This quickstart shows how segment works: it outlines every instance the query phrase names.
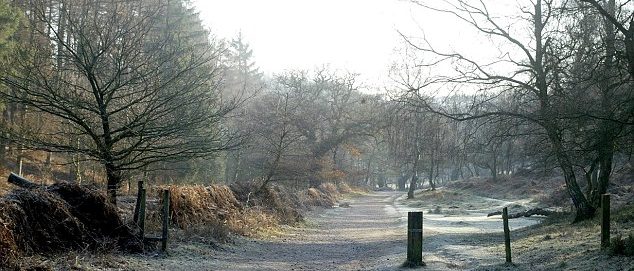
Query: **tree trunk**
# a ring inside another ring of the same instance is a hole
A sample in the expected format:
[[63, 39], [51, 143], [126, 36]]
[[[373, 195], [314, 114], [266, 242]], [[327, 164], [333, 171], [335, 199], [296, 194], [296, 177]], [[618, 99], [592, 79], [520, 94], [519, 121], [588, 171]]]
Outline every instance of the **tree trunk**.
[[369, 184], [370, 178], [371, 180], [371, 167], [372, 157], [369, 158], [371, 159], [368, 159], [365, 175], [365, 181], [366, 185]]
[[507, 175], [511, 175], [513, 171], [513, 145], [514, 145], [512, 141], [508, 142], [507, 143], [506, 156], [504, 161], [505, 173]]
[[241, 163], [241, 150], [238, 150], [236, 156], [235, 160], [234, 171], [232, 175], [232, 179], [231, 181], [235, 183], [238, 179], [239, 178], [239, 174]]
[[436, 186], [434, 182], [434, 164], [433, 159], [432, 157], [431, 164], [429, 175], [429, 183], [432, 191], [434, 191], [436, 190]]
[[589, 202], [581, 190], [576, 180], [576, 179], [572, 164], [567, 154], [564, 152], [562, 144], [554, 130], [546, 129], [553, 145], [555, 154], [559, 163], [560, 167], [564, 173], [564, 177], [566, 185], [567, 191], [576, 209], [576, 212], [574, 222], [577, 222], [589, 219], [594, 217], [596, 209]]
[[595, 186], [594, 185], [593, 177], [595, 176], [596, 168], [597, 161], [596, 160], [592, 162], [590, 169], [586, 172], [585, 171], [585, 176], [587, 184], [586, 189], [586, 193], [587, 197], [592, 197], [592, 193], [594, 193]]
[[409, 175], [402, 175], [398, 180], [398, 190], [401, 191], [405, 191], [406, 187], [406, 183], [408, 178], [407, 176]]
[[48, 172], [49, 170], [49, 174], [51, 170], [52, 172], [52, 152], [48, 151], [50, 152], [47, 152], [47, 155], [45, 165]]
[[414, 198], [414, 194], [416, 187], [418, 177], [417, 176], [416, 172], [415, 171], [410, 181], [410, 186], [408, 192], [408, 199], [412, 199]]
[[613, 138], [608, 136], [609, 137], [603, 143], [599, 152], [599, 173], [598, 180], [595, 187], [590, 200], [594, 207], [599, 208], [600, 204], [601, 195], [605, 194], [609, 185], [610, 176], [611, 174], [614, 151], [614, 146]]
[[115, 167], [110, 165], [109, 167], [107, 164], [106, 168], [107, 184], [107, 192], [109, 200], [113, 205], [117, 205], [117, 191], [118, 187], [122, 180], [121, 171], [116, 168]]
[[564, 169], [562, 165], [564, 176], [568, 193], [571, 198], [576, 209], [576, 213], [575, 215], [574, 222], [577, 222], [593, 218], [595, 214], [596, 209], [591, 205], [583, 194], [577, 183], [571, 166]]
[[419, 160], [420, 160], [420, 155], [417, 149], [413, 165], [412, 172], [412, 176], [408, 193], [408, 199], [413, 199], [414, 197], [414, 192], [416, 188], [418, 176], [417, 172]]
[[497, 151], [496, 151], [493, 156], [493, 162], [491, 167], [490, 167], [492, 179], [494, 182], [497, 181]]
[[6, 156], [6, 152], [7, 142], [4, 138], [0, 137], [0, 161], [5, 161]]

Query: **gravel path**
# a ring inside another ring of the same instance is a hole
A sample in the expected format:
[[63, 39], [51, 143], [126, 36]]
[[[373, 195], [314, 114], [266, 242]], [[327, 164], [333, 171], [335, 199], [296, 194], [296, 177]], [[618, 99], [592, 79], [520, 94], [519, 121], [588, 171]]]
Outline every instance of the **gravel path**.
[[[142, 257], [134, 257], [126, 260], [128, 267], [135, 270], [398, 270], [406, 258], [406, 240], [407, 210], [427, 211], [432, 206], [407, 207], [406, 202], [401, 192], [378, 192], [348, 200], [350, 207], [322, 210], [308, 215], [308, 227], [290, 228], [280, 237], [274, 237], [269, 240], [256, 240], [241, 238], [231, 245], [224, 246], [218, 250], [204, 244], [175, 244], [169, 256], [152, 258]], [[491, 199], [473, 199], [477, 206], [470, 202], [455, 202], [463, 210], [456, 214], [424, 214], [424, 260], [427, 264], [426, 270], [453, 270], [503, 268], [500, 264], [504, 259], [503, 252], [492, 249], [502, 242], [500, 217], [486, 218], [486, 209], [494, 209], [505, 202]], [[511, 229], [536, 224], [536, 219], [515, 219], [511, 221]]]
[[308, 220], [310, 227], [306, 228], [293, 229], [288, 235], [268, 241], [243, 241], [235, 245], [235, 249], [229, 253], [221, 253], [217, 259], [223, 264], [210, 269], [241, 270], [370, 270], [375, 269], [379, 266], [386, 270], [394, 270], [406, 259], [400, 255], [405, 254], [405, 238], [403, 234], [401, 214], [397, 212], [389, 212], [393, 207], [394, 200], [402, 194], [383, 192], [369, 195], [347, 201], [351, 204], [349, 208], [335, 208], [314, 213]]

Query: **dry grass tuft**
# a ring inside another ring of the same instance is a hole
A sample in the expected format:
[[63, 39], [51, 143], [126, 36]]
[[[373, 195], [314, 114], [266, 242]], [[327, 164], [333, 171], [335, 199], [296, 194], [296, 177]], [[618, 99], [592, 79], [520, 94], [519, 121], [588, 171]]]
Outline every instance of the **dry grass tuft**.
[[352, 189], [347, 183], [343, 182], [339, 182], [338, 185], [338, 190], [341, 194], [345, 194], [352, 193], [353, 191]]
[[[273, 227], [278, 225], [280, 218], [263, 206], [256, 204], [258, 198], [249, 196], [249, 204], [239, 202], [232, 189], [225, 185], [214, 185], [205, 187], [198, 185], [177, 185], [179, 186], [160, 187], [159, 191], [166, 189], [170, 189], [170, 211], [171, 223], [184, 231], [183, 235], [187, 236], [196, 235], [206, 235], [211, 237], [217, 242], [228, 242], [230, 233], [248, 236], [256, 235], [260, 230]], [[275, 204], [279, 199], [265, 201]]]
[[[170, 193], [170, 215], [172, 224], [182, 229], [186, 229], [194, 225], [210, 222], [217, 222], [226, 223], [227, 220], [234, 217], [241, 211], [242, 207], [228, 187], [219, 185], [214, 185], [206, 187], [198, 185], [174, 185], [166, 187], [160, 187], [159, 191], [165, 189], [169, 189]], [[160, 193], [158, 198], [161, 198]]]
[[276, 218], [280, 224], [293, 224], [302, 221], [303, 217], [300, 212], [305, 208], [299, 197], [294, 192], [283, 186], [275, 184], [269, 184], [261, 189], [259, 184], [252, 182], [243, 182], [232, 184], [231, 188], [235, 193], [237, 198], [249, 208], [256, 208], [253, 210], [258, 210], [263, 211]]
[[254, 207], [245, 208], [243, 212], [241, 217], [237, 220], [233, 220], [229, 222], [229, 228], [235, 233], [246, 236], [257, 236], [261, 231], [271, 229], [277, 227], [280, 223], [280, 218], [276, 216], [270, 212], [258, 206], [252, 206]]
[[335, 198], [336, 199], [340, 197], [341, 195], [338, 190], [336, 185], [332, 183], [323, 183], [319, 185], [318, 189], [329, 197]]
[[[162, 196], [161, 191], [167, 188], [170, 192], [170, 206], [169, 211], [172, 224], [190, 234], [206, 234], [220, 242], [225, 242], [229, 237], [230, 230], [228, 225], [229, 221], [235, 220], [240, 217], [242, 206], [235, 198], [232, 192], [226, 186], [218, 185], [214, 185], [206, 187], [198, 185], [174, 185], [170, 186], [157, 187], [157, 196], [160, 200], [158, 206], [162, 206]], [[157, 208], [156, 213], [151, 216], [158, 217], [159, 208]]]
[[[312, 188], [298, 192], [289, 190], [286, 186], [275, 184], [269, 184], [263, 187], [257, 182], [238, 182], [230, 186], [222, 185], [203, 186], [197, 185], [177, 185], [157, 187], [157, 195], [161, 198], [158, 192], [169, 188], [171, 200], [170, 209], [171, 223], [184, 231], [183, 236], [212, 236], [215, 240], [223, 242], [227, 240], [230, 233], [248, 236], [253, 236], [264, 230], [270, 230], [281, 224], [293, 224], [303, 221], [302, 211], [306, 210], [306, 206], [315, 206], [330, 207], [334, 206], [341, 195], [340, 191], [351, 192], [352, 190], [347, 184], [343, 183], [338, 187], [331, 183], [325, 183], [316, 188]], [[151, 220], [158, 217], [157, 210], [154, 214], [150, 214]], [[158, 206], [163, 205], [159, 202]]]
[[336, 200], [334, 197], [315, 188], [309, 188], [308, 190], [300, 192], [300, 197], [305, 204], [305, 205], [310, 206], [328, 207], [332, 207], [336, 204]]

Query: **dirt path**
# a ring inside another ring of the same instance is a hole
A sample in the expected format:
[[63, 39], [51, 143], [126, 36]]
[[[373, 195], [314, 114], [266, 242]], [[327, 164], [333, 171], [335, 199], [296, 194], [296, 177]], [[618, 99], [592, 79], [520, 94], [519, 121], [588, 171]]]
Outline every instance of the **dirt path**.
[[[335, 208], [313, 213], [308, 218], [309, 227], [297, 228], [290, 228], [282, 236], [264, 240], [238, 239], [234, 244], [225, 246], [218, 250], [204, 244], [175, 244], [169, 256], [152, 258], [145, 256], [132, 256], [125, 260], [127, 267], [136, 270], [396, 270], [405, 261], [407, 212], [412, 210], [425, 211], [424, 226], [424, 260], [428, 266], [427, 270], [458, 270], [494, 267], [499, 268], [499, 264], [503, 259], [503, 253], [491, 249], [503, 241], [499, 233], [502, 224], [499, 218], [486, 218], [486, 211], [506, 203], [491, 199], [475, 198], [468, 202], [457, 203], [466, 207], [451, 206], [455, 209], [444, 214], [426, 214], [430, 206], [408, 206], [400, 192], [379, 192], [349, 200], [350, 208]], [[516, 219], [511, 221], [511, 229], [537, 223], [534, 219]]]

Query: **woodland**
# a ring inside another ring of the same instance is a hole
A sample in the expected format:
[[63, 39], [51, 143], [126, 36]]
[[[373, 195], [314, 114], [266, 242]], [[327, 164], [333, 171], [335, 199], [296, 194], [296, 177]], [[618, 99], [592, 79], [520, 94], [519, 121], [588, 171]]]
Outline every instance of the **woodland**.
[[[122, 210], [142, 179], [148, 187], [169, 187], [182, 200], [196, 194], [201, 202], [216, 201], [214, 208], [225, 208], [207, 192], [228, 193], [226, 205], [238, 206], [242, 216], [251, 205], [283, 214], [276, 218], [264, 217], [255, 224], [271, 219], [280, 221], [300, 220], [301, 212], [288, 210], [301, 205], [332, 205], [334, 194], [355, 189], [407, 191], [407, 198], [416, 198], [415, 189], [435, 190], [452, 183], [480, 179], [502, 188], [512, 179], [526, 179], [536, 191], [559, 187], [558, 200], [574, 208], [569, 222], [585, 222], [597, 217], [601, 196], [613, 188], [614, 182], [631, 182], [634, 171], [634, 2], [627, 0], [547, 0], [519, 1], [507, 11], [485, 1], [454, 0], [432, 1], [412, 0], [410, 5], [459, 20], [480, 37], [497, 45], [492, 51], [496, 57], [435, 46], [421, 34], [399, 32], [403, 42], [399, 60], [386, 69], [393, 84], [370, 88], [357, 73], [320, 66], [310, 70], [294, 70], [268, 75], [259, 69], [248, 41], [240, 35], [224, 40], [205, 27], [190, 0], [85, 1], [81, 0], [0, 0], [0, 158], [3, 175], [13, 171], [58, 194], [65, 190], [97, 195]], [[171, 221], [181, 229], [206, 219], [192, 215], [180, 217], [174, 208]], [[8, 183], [0, 184], [5, 197], [21, 198]], [[214, 225], [247, 235], [249, 231], [236, 224]], [[299, 193], [306, 199], [287, 199], [279, 195]], [[63, 185], [87, 186], [90, 190], [74, 190]], [[5, 228], [10, 219], [8, 213], [0, 213]], [[229, 211], [212, 217], [239, 216]], [[21, 255], [40, 250], [19, 248]]]

